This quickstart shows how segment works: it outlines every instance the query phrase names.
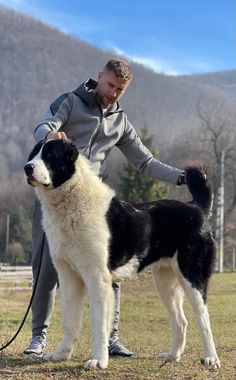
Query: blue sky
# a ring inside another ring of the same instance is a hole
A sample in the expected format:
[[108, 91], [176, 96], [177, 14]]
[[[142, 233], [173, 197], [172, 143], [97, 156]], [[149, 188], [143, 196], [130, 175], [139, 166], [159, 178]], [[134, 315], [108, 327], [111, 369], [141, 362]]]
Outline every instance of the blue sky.
[[103, 0], [96, 1], [86, 0], [0, 0], [0, 4], [13, 8], [18, 11], [22, 12], [53, 26], [65, 33], [90, 43], [100, 48], [121, 54], [133, 60], [151, 67], [155, 71], [173, 75], [177, 75], [219, 71], [236, 68], [236, 0], [148, 0], [144, 1], [130, 0], [109, 1]]

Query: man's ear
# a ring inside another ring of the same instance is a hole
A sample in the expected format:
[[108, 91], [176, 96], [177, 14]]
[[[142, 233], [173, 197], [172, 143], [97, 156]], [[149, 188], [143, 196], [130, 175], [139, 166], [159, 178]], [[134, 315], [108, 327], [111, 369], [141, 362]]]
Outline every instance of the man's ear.
[[100, 80], [102, 78], [103, 74], [103, 72], [99, 72], [98, 75], [98, 80]]

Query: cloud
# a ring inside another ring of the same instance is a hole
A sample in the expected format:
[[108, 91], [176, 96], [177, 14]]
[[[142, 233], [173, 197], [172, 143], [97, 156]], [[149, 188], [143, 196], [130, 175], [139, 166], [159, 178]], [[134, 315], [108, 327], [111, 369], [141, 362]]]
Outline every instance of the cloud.
[[181, 54], [180, 53], [176, 59], [172, 58], [171, 64], [167, 61], [161, 58], [157, 57], [151, 57], [139, 55], [134, 55], [130, 54], [119, 48], [113, 45], [114, 46], [110, 49], [115, 52], [115, 54], [123, 56], [132, 61], [142, 65], [152, 70], [157, 73], [160, 73], [171, 76], [188, 75], [195, 73], [207, 72], [216, 71], [213, 64], [210, 63], [210, 61], [203, 60], [201, 57], [197, 57], [194, 59], [191, 57]]
[[167, 63], [159, 59], [143, 57], [135, 56], [134, 56], [130, 58], [135, 62], [139, 63], [149, 68], [158, 73], [163, 73], [167, 75], [168, 75], [176, 76], [180, 74], [175, 70], [169, 67]]
[[167, 75], [176, 76], [181, 74], [176, 70], [170, 67], [169, 67], [168, 63], [161, 59], [152, 57], [153, 58], [142, 56], [131, 55], [116, 47], [113, 47], [113, 51], [117, 54], [125, 57], [136, 63], [138, 63], [152, 70], [157, 73], [163, 73]]

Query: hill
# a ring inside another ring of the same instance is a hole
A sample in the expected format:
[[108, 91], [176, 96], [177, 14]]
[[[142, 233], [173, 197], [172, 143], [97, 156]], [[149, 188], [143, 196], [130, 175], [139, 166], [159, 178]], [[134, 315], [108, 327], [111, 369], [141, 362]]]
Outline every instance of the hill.
[[[0, 100], [0, 132], [1, 136], [0, 159], [0, 179], [15, 177], [22, 180], [22, 168], [33, 145], [33, 131], [42, 113], [46, 111], [51, 101], [62, 93], [75, 89], [80, 83], [89, 77], [97, 78], [97, 74], [103, 67], [107, 60], [113, 57], [112, 53], [98, 49], [93, 46], [64, 34], [51, 27], [22, 14], [0, 7], [0, 49], [1, 53], [0, 68], [0, 81], [1, 85]], [[134, 78], [126, 94], [121, 100], [121, 104], [125, 109], [129, 119], [139, 131], [146, 126], [154, 136], [162, 158], [168, 159], [168, 148], [177, 141], [181, 140], [182, 136], [198, 130], [200, 122], [196, 109], [197, 100], [204, 98], [206, 102], [215, 101], [223, 103], [229, 112], [233, 112], [233, 100], [236, 95], [236, 70], [221, 73], [182, 77], [172, 77], [155, 73], [140, 65], [132, 63]], [[117, 153], [113, 153], [111, 162], [117, 159]]]
[[209, 85], [213, 88], [217, 88], [224, 91], [229, 97], [232, 101], [236, 101], [236, 70], [229, 70], [225, 71], [212, 73], [202, 74], [193, 75], [183, 77], [189, 80], [193, 83], [203, 84], [205, 85]]

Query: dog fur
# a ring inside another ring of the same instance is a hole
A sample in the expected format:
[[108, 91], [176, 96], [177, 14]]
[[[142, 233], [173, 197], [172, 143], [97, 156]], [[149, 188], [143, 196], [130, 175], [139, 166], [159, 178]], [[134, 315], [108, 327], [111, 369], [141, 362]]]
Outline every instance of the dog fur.
[[215, 252], [215, 246], [208, 220], [212, 199], [211, 189], [201, 168], [193, 167], [186, 168], [186, 181], [193, 198], [191, 202], [185, 203], [173, 200], [164, 200], [134, 205], [117, 199], [113, 190], [108, 186], [93, 172], [90, 162], [79, 153], [72, 142], [60, 140], [51, 140], [38, 143], [30, 154], [25, 170], [28, 183], [36, 189], [36, 193], [41, 203], [43, 215], [43, 227], [46, 233], [53, 262], [58, 274], [61, 292], [61, 300], [63, 327], [63, 338], [55, 351], [46, 355], [45, 360], [64, 360], [70, 358], [74, 345], [78, 338], [81, 326], [83, 298], [87, 289], [89, 297], [93, 343], [91, 359], [87, 361], [85, 368], [108, 367], [108, 342], [113, 314], [113, 297], [112, 282], [134, 276], [147, 266], [151, 266], [154, 283], [164, 305], [169, 313], [172, 330], [172, 342], [169, 351], [159, 354], [166, 361], [179, 360], [184, 351], [186, 339], [187, 322], [183, 309], [184, 292], [187, 295], [196, 318], [203, 346], [202, 363], [213, 368], [220, 367], [211, 330], [207, 306], [207, 288], [212, 269]]

